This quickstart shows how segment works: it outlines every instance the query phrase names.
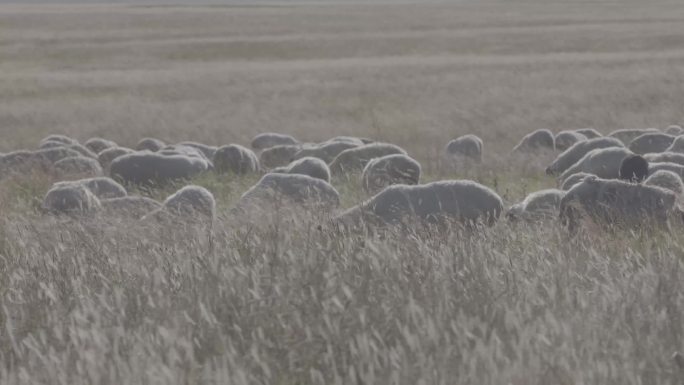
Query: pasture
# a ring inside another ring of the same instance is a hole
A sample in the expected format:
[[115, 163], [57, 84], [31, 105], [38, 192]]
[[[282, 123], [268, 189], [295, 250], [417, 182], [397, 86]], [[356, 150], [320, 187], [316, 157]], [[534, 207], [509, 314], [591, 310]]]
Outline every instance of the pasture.
[[[341, 233], [332, 229], [326, 212], [281, 218], [278, 212], [258, 217], [236, 216], [233, 210], [241, 195], [259, 180], [260, 174], [237, 175], [206, 172], [185, 182], [134, 191], [161, 202], [189, 182], [206, 188], [217, 199], [212, 226], [93, 217], [75, 218], [43, 214], [39, 205], [59, 174], [37, 171], [0, 179], [0, 384], [665, 384], [680, 384], [684, 379], [684, 226], [672, 226], [671, 230], [589, 228], [572, 235], [556, 220], [510, 223], [502, 216], [495, 225], [475, 231], [464, 229]], [[537, 0], [440, 4], [290, 4], [242, 6], [0, 5], [0, 153], [36, 148], [43, 137], [61, 133], [82, 142], [98, 136], [132, 148], [145, 136], [173, 143], [192, 141], [217, 146], [236, 144], [248, 146], [255, 135], [266, 132], [286, 133], [304, 142], [319, 142], [345, 134], [399, 145], [422, 166], [421, 182], [469, 178], [497, 192], [507, 209], [532, 192], [556, 186], [556, 180], [543, 172], [559, 152], [520, 157], [510, 152], [522, 137], [536, 129], [565, 130], [592, 127], [605, 134], [622, 128], [662, 128], [684, 122], [684, 4], [673, 1], [546, 2]], [[470, 133], [483, 139], [482, 162], [455, 167], [444, 156], [448, 141]], [[332, 178], [340, 197], [340, 212], [367, 199], [360, 178]]]

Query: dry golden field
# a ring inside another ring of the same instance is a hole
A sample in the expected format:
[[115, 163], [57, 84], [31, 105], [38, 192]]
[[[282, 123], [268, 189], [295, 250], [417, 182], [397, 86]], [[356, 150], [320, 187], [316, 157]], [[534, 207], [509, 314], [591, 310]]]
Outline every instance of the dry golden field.
[[[35, 207], [53, 181], [53, 175], [34, 174], [0, 181], [0, 384], [657, 384], [682, 384], [684, 369], [672, 355], [684, 349], [684, 239], [681, 228], [666, 233], [590, 231], [571, 238], [556, 222], [514, 226], [503, 221], [481, 233], [345, 236], [326, 231], [325, 218], [302, 218], [296, 223], [265, 222], [253, 226], [235, 222], [227, 210], [257, 177], [234, 179], [208, 175], [194, 181], [212, 190], [220, 208], [214, 228], [155, 228], [146, 224], [44, 217]], [[130, 147], [147, 135], [173, 142], [191, 140], [215, 145], [245, 143], [260, 132], [285, 132], [305, 141], [321, 141], [336, 135], [358, 135], [401, 145], [422, 164], [426, 180], [469, 177], [495, 189], [508, 205], [539, 188], [555, 185], [542, 171], [551, 158], [511, 160], [508, 153], [523, 135], [535, 129], [596, 128], [604, 133], [621, 128], [663, 127], [684, 123], [684, 1], [547, 1], [538, 0], [439, 4], [290, 4], [243, 6], [0, 5], [0, 153], [34, 147], [46, 135], [60, 132], [83, 141], [97, 135]], [[446, 141], [470, 132], [484, 139], [484, 163], [472, 170], [451, 170], [442, 159]], [[354, 181], [336, 184], [346, 208], [365, 197]], [[162, 200], [171, 190], [148, 192]]]

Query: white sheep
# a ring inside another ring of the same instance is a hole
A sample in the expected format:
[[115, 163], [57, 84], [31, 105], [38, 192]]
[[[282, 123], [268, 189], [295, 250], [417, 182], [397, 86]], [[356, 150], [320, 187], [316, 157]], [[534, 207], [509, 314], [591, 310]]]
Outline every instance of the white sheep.
[[251, 143], [251, 147], [256, 150], [261, 150], [279, 145], [297, 145], [299, 142], [293, 137], [289, 135], [282, 134], [276, 133], [263, 133], [258, 135], [253, 138]]
[[575, 164], [588, 153], [593, 150], [603, 148], [620, 147], [624, 147], [623, 143], [618, 140], [618, 139], [606, 137], [601, 137], [576, 143], [560, 154], [557, 157], [546, 169], [546, 173], [550, 175], [559, 175]]
[[76, 175], [83, 176], [87, 175], [91, 177], [101, 176], [104, 174], [102, 168], [97, 160], [85, 157], [79, 155], [77, 156], [64, 158], [54, 163], [54, 169], [60, 177], [71, 177]]
[[387, 143], [372, 143], [342, 151], [330, 164], [330, 170], [333, 175], [343, 175], [357, 172], [361, 172], [368, 162], [372, 159], [394, 154], [400, 154], [407, 155], [405, 150], [395, 145]]
[[671, 171], [665, 170], [658, 170], [651, 174], [644, 182], [645, 185], [654, 186], [666, 189], [675, 193], [677, 197], [681, 197], [684, 192], [684, 183], [681, 178], [678, 174]]
[[253, 151], [243, 146], [236, 144], [232, 144], [218, 148], [214, 155], [213, 160], [215, 171], [219, 173], [232, 173], [238, 175], [243, 175], [258, 172], [260, 168], [258, 159]]
[[109, 168], [112, 161], [117, 158], [124, 155], [134, 153], [135, 151], [131, 149], [122, 147], [112, 147], [114, 148], [109, 148], [102, 151], [98, 154], [98, 161], [105, 172], [109, 172]]
[[564, 171], [561, 175], [561, 179], [565, 179], [571, 175], [580, 172], [590, 173], [602, 178], [610, 179], [619, 177], [619, 173], [622, 162], [626, 158], [634, 153], [623, 147], [610, 147], [592, 150], [576, 163]]
[[193, 185], [189, 185], [182, 188], [170, 196], [164, 201], [163, 206], [165, 211], [175, 215], [184, 216], [191, 216], [198, 214], [206, 218], [215, 218], [216, 202], [212, 193], [205, 188]]
[[569, 148], [573, 145], [578, 142], [584, 141], [588, 139], [586, 136], [576, 131], [571, 131], [562, 131], [556, 134], [555, 141], [555, 145], [557, 150], [564, 151]]
[[664, 152], [660, 153], [653, 153], [642, 155], [647, 161], [655, 163], [661, 163], [666, 162], [675, 163], [679, 164], [684, 165], [684, 153], [670, 152]]
[[593, 174], [583, 172], [579, 172], [569, 176], [566, 178], [561, 180], [560, 187], [561, 190], [566, 191], [573, 187], [575, 185], [582, 181], [585, 177], [592, 176], [596, 176]]
[[503, 202], [497, 193], [485, 186], [469, 180], [454, 180], [450, 181], [439, 181], [417, 186], [399, 185], [390, 186], [367, 201], [344, 212], [336, 218], [337, 222], [344, 225], [355, 225], [362, 221], [371, 224], [402, 224], [415, 219], [435, 224], [442, 224], [446, 221], [456, 221], [469, 225], [481, 223], [491, 226], [498, 220], [503, 209]]
[[637, 154], [655, 153], [662, 152], [669, 148], [675, 139], [674, 136], [658, 132], [653, 133], [647, 133], [637, 137], [631, 141], [628, 147], [631, 151]]
[[554, 189], [546, 189], [529, 194], [523, 201], [512, 206], [509, 210], [506, 215], [509, 220], [517, 220], [534, 221], [557, 218], [559, 213], [560, 203], [566, 192], [562, 190]]
[[306, 157], [294, 161], [287, 166], [280, 169], [273, 170], [272, 172], [278, 173], [295, 174], [307, 175], [311, 177], [323, 180], [329, 183], [330, 181], [330, 171], [328, 166], [322, 159], [311, 157]]
[[329, 164], [342, 152], [346, 150], [363, 146], [362, 144], [346, 141], [329, 141], [311, 145], [305, 145], [294, 155], [293, 159], [300, 159], [306, 157], [315, 157], [321, 159]]
[[581, 129], [575, 129], [574, 131], [585, 136], [588, 139], [592, 139], [604, 136], [601, 133], [595, 129], [591, 128], [585, 128]]
[[288, 165], [292, 161], [295, 159], [295, 154], [303, 148], [299, 145], [278, 145], [263, 150], [259, 156], [259, 162], [260, 166], [267, 170]]
[[607, 137], [611, 137], [615, 138], [619, 140], [623, 143], [628, 144], [637, 137], [649, 133], [657, 133], [660, 131], [652, 127], [645, 129], [622, 129], [616, 130], [608, 134]]
[[536, 152], [540, 150], [546, 150], [551, 151], [555, 150], [555, 137], [551, 131], [547, 129], [538, 129], [528, 134], [513, 148], [512, 153], [529, 153]]
[[335, 188], [324, 180], [300, 174], [284, 174], [270, 173], [263, 176], [256, 184], [243, 194], [236, 208], [246, 210], [253, 208], [277, 207], [284, 203], [294, 203], [298, 206], [327, 209], [334, 209], [339, 205], [340, 199], [339, 194]]
[[388, 186], [397, 184], [416, 185], [419, 183], [421, 175], [421, 166], [415, 159], [403, 154], [394, 154], [372, 159], [365, 167], [362, 174], [362, 184], [364, 191], [369, 194], [376, 194]]
[[684, 130], [681, 126], [677, 125], [670, 125], [663, 131], [667, 134], [675, 136], [679, 136], [684, 134]]
[[123, 197], [104, 199], [100, 200], [103, 212], [110, 216], [129, 217], [129, 218], [140, 219], [149, 214], [160, 211], [163, 207], [163, 205], [155, 200], [150, 198], [139, 196], [123, 196]]
[[684, 135], [682, 135], [676, 137], [668, 148], [663, 151], [665, 152], [684, 153]]
[[96, 137], [88, 140], [84, 143], [85, 147], [94, 153], [99, 155], [103, 150], [110, 148], [119, 147], [115, 142], [101, 138]]
[[182, 155], [165, 155], [147, 151], [142, 151], [120, 156], [113, 160], [110, 165], [110, 175], [114, 178], [126, 183], [147, 185], [162, 184], [177, 180], [188, 179], [198, 175], [209, 169], [209, 163], [202, 158], [190, 157]]
[[459, 137], [448, 142], [446, 149], [447, 156], [453, 161], [456, 162], [470, 159], [479, 162], [482, 160], [483, 142], [477, 135], [468, 134]]
[[101, 205], [99, 200], [89, 189], [82, 185], [78, 184], [56, 184], [47, 192], [43, 200], [42, 208], [49, 213], [56, 214], [88, 214], [96, 211], [100, 209]]
[[156, 152], [166, 147], [166, 143], [158, 139], [154, 138], [142, 138], [137, 144], [135, 148], [136, 151], [142, 151], [147, 150], [152, 152]]
[[667, 225], [670, 216], [678, 211], [675, 205], [676, 195], [672, 192], [659, 187], [633, 183], [620, 180], [608, 180], [595, 177], [587, 177], [568, 191], [561, 201], [560, 208], [560, 218], [572, 231], [578, 228], [583, 217], [591, 219], [598, 224], [619, 227], [628, 227], [639, 226], [644, 224]]

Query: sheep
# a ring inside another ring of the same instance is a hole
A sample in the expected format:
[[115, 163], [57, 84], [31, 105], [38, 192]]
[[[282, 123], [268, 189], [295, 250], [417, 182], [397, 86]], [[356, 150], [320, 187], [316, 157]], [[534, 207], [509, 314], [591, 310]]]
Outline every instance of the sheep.
[[561, 190], [566, 191], [573, 187], [575, 185], [582, 181], [585, 177], [590, 176], [596, 176], [593, 174], [582, 172], [578, 172], [567, 177], [566, 179], [562, 180], [560, 188]]
[[215, 215], [216, 205], [215, 199], [212, 193], [203, 187], [193, 185], [189, 185], [182, 188], [170, 196], [164, 201], [163, 206], [165, 211], [178, 216], [192, 216], [195, 214], [199, 214], [204, 217], [213, 219]]
[[267, 170], [288, 165], [295, 158], [295, 154], [303, 148], [298, 145], [278, 145], [263, 150], [259, 156], [259, 162], [260, 166]]
[[580, 134], [585, 136], [588, 139], [592, 139], [604, 136], [600, 133], [600, 132], [592, 128], [582, 128], [584, 129], [579, 129], [573, 130], [576, 132]]
[[366, 142], [361, 138], [350, 136], [338, 136], [327, 140], [326, 142], [330, 143], [331, 142], [343, 142], [353, 144], [360, 146], [366, 144], [372, 143], [374, 141]]
[[684, 130], [681, 126], [677, 125], [670, 125], [663, 131], [667, 134], [675, 136], [679, 136], [684, 134]]
[[66, 177], [74, 175], [88, 175], [92, 177], [103, 175], [103, 171], [98, 161], [94, 159], [80, 156], [77, 156], [64, 158], [54, 163], [53, 167], [59, 176]]
[[346, 150], [364, 146], [357, 143], [353, 143], [344, 141], [329, 141], [314, 145], [302, 147], [294, 156], [294, 160], [303, 158], [304, 157], [315, 157], [321, 159], [329, 164], [341, 153]]
[[630, 155], [622, 160], [619, 170], [619, 179], [637, 183], [641, 183], [649, 174], [649, 166], [648, 161], [639, 155]]
[[683, 153], [684, 153], [684, 135], [675, 138], [671, 144], [668, 148], [664, 150], [664, 152]]
[[98, 161], [105, 172], [108, 172], [111, 162], [115, 159], [121, 156], [128, 154], [135, 153], [132, 149], [121, 147], [112, 147], [114, 148], [109, 148], [102, 151], [98, 154]]
[[328, 166], [322, 159], [311, 157], [306, 157], [294, 161], [287, 166], [280, 169], [273, 170], [272, 172], [278, 173], [295, 174], [307, 175], [311, 177], [323, 180], [329, 183], [330, 181], [330, 171]]
[[99, 153], [106, 149], [110, 148], [119, 147], [115, 142], [101, 138], [94, 137], [90, 139], [85, 142], [84, 146], [94, 153], [99, 155]]
[[194, 148], [200, 151], [204, 155], [206, 159], [210, 160], [213, 159], [214, 155], [218, 148], [217, 147], [204, 144], [196, 142], [189, 141], [185, 141], [178, 144], [180, 146], [185, 146]]
[[48, 142], [58, 142], [67, 145], [74, 144], [78, 142], [76, 140], [64, 135], [60, 135], [56, 134], [54, 135], [50, 135], [42, 139], [39, 143], [39, 148], [43, 145]]
[[571, 188], [562, 199], [560, 205], [560, 219], [572, 232], [578, 228], [582, 217], [593, 219], [595, 223], [611, 226], [626, 227], [632, 227], [641, 225], [645, 223], [667, 226], [669, 217], [679, 210], [674, 206], [676, 198], [674, 193], [665, 189], [649, 185], [637, 184], [619, 180], [608, 180], [590, 176]]
[[468, 135], [464, 135], [450, 141], [446, 147], [446, 152], [449, 158], [455, 161], [469, 159], [479, 162], [482, 160], [483, 142], [480, 138], [475, 135], [469, 134]]
[[123, 196], [123, 197], [104, 199], [100, 199], [102, 211], [110, 216], [119, 216], [128, 217], [136, 219], [140, 219], [149, 214], [160, 211], [163, 207], [163, 205], [155, 200], [150, 198], [139, 196]]
[[552, 151], [555, 150], [555, 138], [552, 132], [547, 129], [539, 129], [528, 134], [513, 148], [512, 153], [531, 153], [540, 150], [548, 150]]
[[583, 141], [588, 139], [586, 136], [575, 131], [562, 131], [556, 134], [555, 141], [556, 150], [564, 151], [573, 145], [578, 142]]
[[529, 194], [523, 201], [512, 206], [506, 214], [507, 219], [514, 221], [521, 220], [530, 221], [534, 221], [546, 219], [557, 218], [559, 212], [560, 202], [567, 191], [555, 189], [546, 189]]
[[297, 145], [299, 142], [293, 137], [289, 135], [282, 134], [276, 133], [263, 133], [256, 136], [252, 139], [251, 144], [252, 149], [257, 150], [262, 150], [279, 145]]
[[623, 143], [627, 144], [639, 136], [649, 133], [657, 133], [660, 131], [652, 127], [645, 129], [623, 129], [615, 130], [606, 136], [615, 138], [619, 140]]
[[330, 170], [333, 175], [342, 175], [357, 172], [361, 172], [366, 165], [371, 159], [393, 154], [400, 154], [407, 155], [405, 150], [395, 145], [387, 143], [373, 143], [342, 151], [330, 164]]
[[618, 177], [622, 161], [628, 156], [633, 155], [630, 151], [623, 147], [610, 147], [592, 150], [576, 163], [561, 174], [561, 178], [565, 179], [569, 176], [578, 172], [585, 172], [593, 174], [601, 178], [609, 179]]
[[169, 183], [174, 180], [188, 179], [203, 173], [209, 169], [209, 163], [201, 158], [190, 157], [181, 155], [165, 155], [147, 151], [142, 151], [120, 156], [113, 160], [110, 165], [110, 175], [114, 178], [128, 184], [149, 185]]
[[99, 199], [87, 188], [83, 185], [77, 184], [56, 184], [47, 192], [43, 200], [42, 209], [49, 213], [56, 214], [88, 214], [99, 210], [101, 206]]
[[270, 173], [263, 176], [256, 184], [243, 194], [238, 203], [237, 209], [242, 210], [252, 207], [264, 208], [264, 204], [271, 203], [278, 206], [281, 202], [281, 198], [288, 202], [297, 204], [298, 206], [327, 209], [333, 209], [337, 207], [340, 201], [339, 194], [335, 188], [324, 180], [311, 177], [307, 175], [295, 174], [284, 174]]
[[678, 174], [671, 171], [665, 170], [658, 170], [653, 173], [644, 181], [644, 185], [655, 186], [666, 189], [675, 193], [680, 198], [684, 192], [684, 183], [681, 178]]
[[558, 175], [564, 172], [576, 163], [592, 150], [603, 148], [620, 147], [624, 147], [623, 143], [618, 140], [618, 139], [606, 137], [601, 137], [576, 143], [559, 155], [557, 157], [546, 169], [546, 173], [550, 175]]
[[428, 184], [411, 186], [405, 185], [396, 185], [390, 186], [368, 200], [344, 212], [335, 218], [336, 223], [344, 225], [355, 225], [360, 222], [369, 224], [388, 225], [398, 225], [405, 224], [407, 220], [417, 219], [423, 222], [434, 224], [443, 224], [454, 220], [469, 226], [481, 223], [491, 226], [498, 220], [503, 209], [503, 203], [500, 197], [492, 190], [485, 186], [469, 180], [450, 180], [433, 182]]
[[147, 150], [152, 152], [156, 152], [166, 147], [166, 143], [158, 139], [152, 138], [144, 138], [139, 141], [135, 147], [135, 151], [140, 151]]
[[48, 149], [65, 148], [76, 151], [81, 155], [89, 158], [96, 159], [98, 154], [96, 154], [84, 146], [79, 143], [65, 144], [61, 142], [49, 141], [42, 144], [39, 149], [40, 150]]
[[252, 150], [237, 144], [232, 144], [218, 148], [214, 156], [213, 160], [215, 171], [219, 173], [232, 173], [238, 175], [243, 175], [258, 172], [260, 168], [258, 159]]
[[664, 152], [658, 153], [645, 154], [644, 157], [647, 161], [657, 163], [666, 162], [675, 163], [679, 164], [684, 165], [684, 153], [670, 152]]
[[106, 199], [119, 198], [127, 196], [127, 192], [124, 187], [112, 179], [107, 177], [93, 177], [95, 178], [90, 178], [72, 181], [66, 181], [55, 183], [54, 186], [73, 185], [82, 185], [88, 189], [100, 200]]
[[362, 185], [365, 192], [369, 194], [376, 194], [388, 186], [397, 184], [416, 185], [419, 183], [421, 174], [421, 166], [417, 161], [406, 155], [402, 154], [393, 154], [370, 160], [362, 172]]
[[675, 139], [675, 137], [664, 133], [657, 132], [655, 133], [647, 133], [637, 137], [631, 141], [628, 147], [630, 150], [636, 154], [641, 154], [662, 152], [669, 148], [672, 143]]
[[660, 162], [658, 163], [649, 163], [649, 175], [650, 175], [660, 170], [667, 170], [675, 173], [684, 179], [684, 166], [676, 163], [666, 162]]
[[25, 170], [25, 165], [30, 163], [33, 156], [33, 151], [21, 150], [20, 151], [16, 151], [5, 154], [0, 157], [0, 179], [12, 174], [19, 173]]
[[207, 158], [204, 152], [197, 147], [181, 144], [177, 144], [173, 145], [168, 145], [162, 149], [156, 152], [162, 155], [181, 155], [196, 158], [200, 158], [210, 163], [212, 158]]

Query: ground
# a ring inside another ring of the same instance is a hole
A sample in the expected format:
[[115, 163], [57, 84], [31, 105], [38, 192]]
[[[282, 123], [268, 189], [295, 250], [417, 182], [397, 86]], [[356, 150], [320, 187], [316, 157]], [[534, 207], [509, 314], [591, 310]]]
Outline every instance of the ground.
[[[417, 383], [502, 384], [559, 383], [648, 384], [681, 382], [684, 371], [670, 357], [683, 349], [684, 290], [681, 228], [668, 233], [590, 231], [572, 239], [555, 222], [529, 226], [501, 223], [479, 235], [455, 233], [409, 237], [337, 236], [321, 230], [321, 217], [294, 224], [273, 222], [261, 228], [237, 227], [228, 213], [236, 198], [255, 181], [254, 176], [238, 180], [207, 175], [193, 182], [209, 187], [219, 200], [219, 217], [211, 236], [197, 229], [177, 231], [138, 224], [82, 223], [41, 216], [34, 207], [52, 181], [51, 175], [33, 175], [0, 181], [0, 305], [0, 359], [7, 370], [0, 370], [0, 383]], [[530, 159], [511, 159], [508, 152], [530, 130], [593, 127], [605, 133], [620, 128], [664, 127], [684, 123], [684, 3], [660, 1], [545, 2], [540, 0], [438, 4], [282, 4], [271, 6], [0, 5], [0, 152], [33, 147], [47, 134], [62, 133], [83, 140], [99, 135], [130, 147], [146, 135], [172, 142], [190, 140], [212, 144], [247, 143], [256, 133], [272, 131], [291, 134], [307, 142], [339, 135], [357, 135], [399, 144], [423, 165], [425, 180], [469, 177], [494, 188], [510, 205], [527, 193], [556, 183], [542, 171], [553, 155]], [[448, 140], [469, 132], [485, 140], [483, 165], [470, 169], [453, 169], [444, 163], [443, 152]], [[364, 197], [352, 180], [338, 185], [346, 208]], [[171, 191], [150, 192], [159, 199]]]

